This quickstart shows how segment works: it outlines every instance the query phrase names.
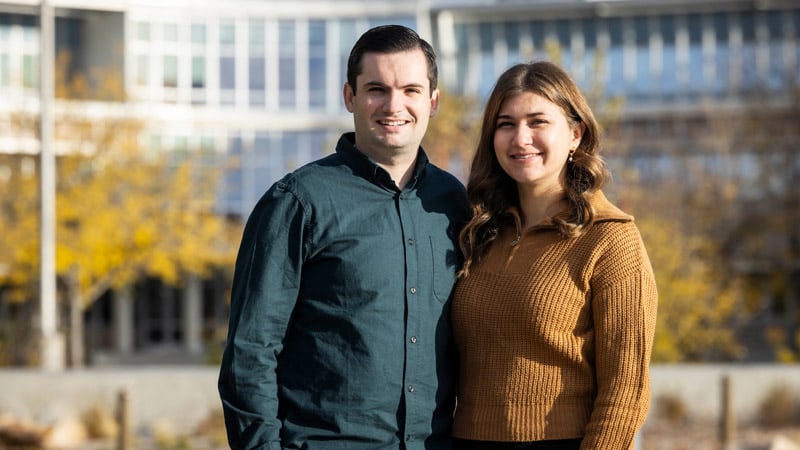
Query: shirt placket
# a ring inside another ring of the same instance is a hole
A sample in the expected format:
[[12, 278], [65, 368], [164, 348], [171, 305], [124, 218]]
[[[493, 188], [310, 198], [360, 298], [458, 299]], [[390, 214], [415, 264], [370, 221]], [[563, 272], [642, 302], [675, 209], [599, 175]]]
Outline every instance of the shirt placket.
[[404, 440], [408, 446], [416, 437], [415, 419], [419, 414], [419, 403], [416, 398], [420, 393], [416, 382], [421, 375], [418, 358], [420, 345], [424, 344], [421, 340], [419, 325], [420, 321], [420, 303], [422, 293], [420, 284], [418, 252], [417, 248], [419, 244], [416, 234], [413, 220], [413, 199], [408, 191], [397, 195], [397, 208], [402, 229], [405, 260], [405, 297], [407, 317], [405, 325], [405, 371], [404, 375], [405, 403], [405, 416], [403, 420]]

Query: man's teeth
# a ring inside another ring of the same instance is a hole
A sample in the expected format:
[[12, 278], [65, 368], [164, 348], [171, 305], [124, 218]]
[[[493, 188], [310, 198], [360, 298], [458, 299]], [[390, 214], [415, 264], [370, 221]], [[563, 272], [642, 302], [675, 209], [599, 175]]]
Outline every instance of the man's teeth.
[[380, 122], [382, 125], [393, 126], [399, 126], [404, 124], [406, 122], [404, 121], [382, 121]]

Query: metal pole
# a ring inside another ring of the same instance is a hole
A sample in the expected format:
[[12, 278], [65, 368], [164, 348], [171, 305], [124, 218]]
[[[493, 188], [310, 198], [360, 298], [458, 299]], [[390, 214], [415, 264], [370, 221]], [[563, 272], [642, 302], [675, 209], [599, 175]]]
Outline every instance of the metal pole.
[[53, 8], [48, 0], [42, 0], [40, 7], [40, 160], [40, 289], [41, 367], [46, 370], [59, 370], [64, 368], [64, 356], [63, 343], [58, 333], [57, 321], [55, 254], [55, 230], [56, 218], [55, 209], [56, 185], [55, 154], [53, 149], [54, 121], [53, 115], [54, 81], [54, 48], [55, 22]]

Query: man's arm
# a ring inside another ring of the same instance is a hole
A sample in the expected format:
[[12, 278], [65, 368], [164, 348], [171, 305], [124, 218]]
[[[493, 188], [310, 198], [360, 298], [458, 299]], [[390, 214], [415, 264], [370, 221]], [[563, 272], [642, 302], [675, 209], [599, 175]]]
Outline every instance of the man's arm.
[[282, 181], [277, 183], [262, 197], [247, 222], [237, 258], [231, 296], [231, 314], [226, 345], [223, 355], [218, 386], [223, 408], [230, 447], [234, 450], [280, 448], [280, 433], [281, 423], [278, 413], [277, 361], [297, 297], [303, 257], [303, 245], [305, 221], [301, 204]]

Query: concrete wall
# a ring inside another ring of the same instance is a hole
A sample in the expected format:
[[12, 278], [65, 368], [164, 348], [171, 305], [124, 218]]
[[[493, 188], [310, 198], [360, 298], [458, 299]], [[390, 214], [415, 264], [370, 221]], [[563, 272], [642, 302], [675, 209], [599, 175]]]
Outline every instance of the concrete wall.
[[[190, 432], [211, 414], [218, 414], [221, 408], [216, 386], [217, 367], [158, 366], [92, 369], [52, 373], [29, 370], [0, 370], [0, 415], [6, 414], [43, 423], [50, 423], [64, 416], [75, 416], [95, 405], [100, 405], [114, 412], [118, 393], [122, 388], [128, 391], [132, 421], [136, 432], [145, 432], [156, 423], [169, 425], [177, 432]], [[652, 367], [653, 412], [660, 396], [665, 395], [682, 400], [688, 408], [692, 419], [718, 421], [722, 395], [721, 381], [727, 375], [732, 385], [732, 403], [737, 420], [742, 423], [754, 419], [761, 403], [771, 389], [780, 386], [788, 387], [800, 403], [800, 365], [671, 365]]]
[[796, 405], [800, 405], [800, 365], [782, 365], [760, 364], [758, 365], [660, 365], [651, 367], [652, 395], [651, 418], [657, 406], [659, 397], [663, 395], [679, 398], [687, 406], [692, 419], [718, 421], [722, 403], [722, 379], [727, 376], [731, 386], [731, 397], [732, 411], [738, 422], [745, 423], [756, 420], [762, 403], [772, 389], [787, 388], [793, 396]]
[[217, 369], [212, 367], [177, 366], [173, 367], [153, 367], [133, 367], [90, 369], [51, 373], [32, 370], [0, 370], [0, 416], [7, 414], [17, 418], [48, 424], [64, 417], [77, 417], [97, 404], [112, 414], [116, 411], [119, 392], [126, 389], [133, 432], [146, 433], [155, 424], [165, 424], [180, 434], [193, 432], [199, 423], [213, 414], [222, 411], [216, 387]]

